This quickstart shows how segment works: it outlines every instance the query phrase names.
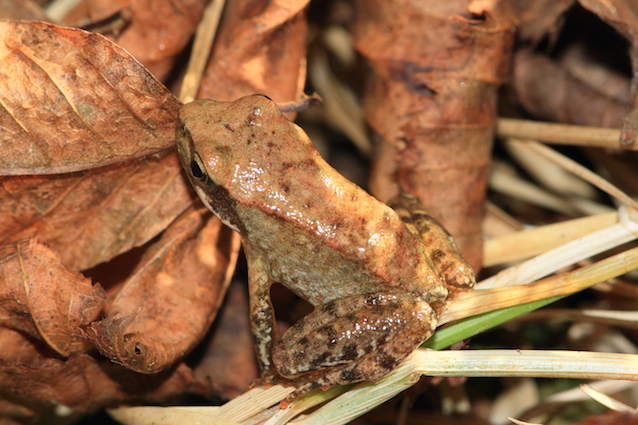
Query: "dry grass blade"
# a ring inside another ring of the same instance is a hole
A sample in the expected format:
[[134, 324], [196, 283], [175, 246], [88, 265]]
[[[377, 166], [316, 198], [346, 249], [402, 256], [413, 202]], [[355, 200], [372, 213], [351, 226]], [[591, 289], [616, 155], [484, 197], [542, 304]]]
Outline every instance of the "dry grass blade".
[[606, 213], [610, 211], [610, 207], [582, 198], [574, 197], [568, 198], [560, 196], [527, 181], [517, 175], [512, 173], [508, 166], [502, 163], [494, 162], [489, 179], [489, 185], [492, 190], [529, 203], [535, 205], [554, 211], [571, 216], [589, 215]]
[[[588, 386], [597, 392], [605, 394], [612, 394], [627, 390], [627, 389], [638, 388], [638, 383], [634, 381], [601, 380], [589, 383]], [[543, 402], [548, 404], [555, 403], [570, 403], [589, 400], [591, 398], [584, 393], [580, 387], [578, 388], [574, 388], [554, 394], [546, 398]]]
[[123, 425], [131, 424], [140, 425], [169, 424], [184, 424], [213, 423], [217, 425], [237, 425], [238, 422], [229, 421], [218, 417], [213, 413], [220, 408], [214, 407], [209, 407], [206, 412], [199, 409], [195, 411], [188, 407], [172, 407], [168, 408], [151, 406], [140, 406], [138, 407], [124, 407], [112, 409], [108, 411], [111, 417]]
[[638, 355], [613, 353], [591, 352], [528, 350], [472, 350], [450, 351], [427, 351], [419, 349], [405, 362], [415, 362], [417, 372], [431, 376], [459, 376], [472, 377], [491, 376], [543, 377], [554, 378], [563, 377], [575, 379], [614, 379], [634, 381], [638, 381], [638, 376], [635, 372], [635, 366], [638, 361]]
[[555, 151], [545, 146], [533, 141], [525, 141], [511, 140], [507, 143], [515, 144], [520, 148], [534, 153], [541, 156], [546, 159], [578, 176], [612, 196], [634, 209], [638, 209], [638, 203], [618, 188], [609, 182], [578, 163]]
[[294, 388], [277, 385], [268, 388], [262, 387], [255, 388], [247, 392], [241, 396], [227, 403], [221, 407], [218, 413], [220, 416], [228, 420], [239, 422], [245, 421], [251, 417], [279, 402], [294, 390]]
[[607, 395], [595, 390], [586, 384], [580, 385], [580, 389], [593, 399], [612, 410], [617, 411], [636, 412], [638, 409], [631, 408], [631, 407], [612, 398]]
[[634, 322], [638, 323], [638, 311], [621, 311], [599, 310], [582, 310], [581, 312], [583, 316], [587, 316], [595, 318], [601, 318], [608, 319], [616, 321], [621, 321]]
[[630, 219], [625, 209], [621, 209], [619, 215], [621, 217], [620, 222], [572, 241], [558, 248], [549, 251], [521, 264], [503, 271], [481, 282], [477, 288], [484, 289], [525, 284], [550, 274], [562, 268], [635, 239], [638, 235], [638, 224]]
[[508, 418], [509, 420], [518, 425], [541, 425], [543, 424], [539, 424], [523, 421], [512, 418]]
[[485, 236], [494, 238], [503, 236], [522, 231], [524, 229], [524, 225], [516, 219], [496, 205], [488, 201], [486, 204], [485, 216], [483, 222], [483, 231]]
[[503, 143], [504, 147], [517, 164], [520, 165], [531, 178], [542, 186], [557, 194], [568, 196], [577, 196], [589, 199], [596, 199], [597, 192], [593, 186], [589, 183], [560, 165], [527, 148], [527, 145], [515, 142], [519, 139], [510, 139]]
[[350, 90], [339, 82], [330, 69], [325, 51], [315, 50], [312, 54], [309, 70], [309, 76], [313, 84], [321, 95], [323, 100], [323, 109], [327, 115], [328, 122], [348, 136], [356, 147], [367, 157], [371, 154], [372, 148], [365, 125], [363, 111]]
[[484, 260], [483, 265], [486, 267], [507, 262], [526, 259], [558, 247], [577, 238], [583, 237], [590, 233], [601, 230], [618, 222], [618, 216], [615, 212], [565, 221], [505, 235], [500, 237], [485, 240], [484, 251]]
[[[441, 316], [438, 324], [442, 324], [485, 312], [547, 298], [566, 295], [585, 289], [595, 284], [625, 273], [638, 267], [638, 248], [634, 248], [569, 273], [553, 276], [532, 284], [526, 285], [525, 279], [516, 282], [516, 276], [511, 272], [519, 267], [514, 267], [504, 271], [512, 278], [499, 281], [492, 281], [490, 277], [477, 285], [482, 289], [476, 290], [457, 299], [453, 305]], [[526, 263], [536, 262], [541, 255]], [[515, 283], [522, 286], [512, 286], [508, 283]], [[501, 286], [491, 286], [495, 282]]]

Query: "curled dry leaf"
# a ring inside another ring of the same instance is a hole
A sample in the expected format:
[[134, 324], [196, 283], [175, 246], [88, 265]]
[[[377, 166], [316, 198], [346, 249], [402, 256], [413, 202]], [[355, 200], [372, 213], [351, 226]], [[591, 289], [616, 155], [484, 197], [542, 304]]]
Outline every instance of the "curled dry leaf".
[[532, 114], [537, 117], [570, 124], [617, 128], [621, 126], [624, 118], [631, 110], [629, 106], [615, 99], [606, 96], [598, 90], [589, 86], [546, 56], [522, 50], [515, 55], [514, 65], [513, 82], [519, 102]]
[[518, 37], [524, 40], [530, 40], [534, 43], [538, 43], [544, 36], [549, 35], [550, 39], [554, 42], [563, 23], [561, 18], [565, 11], [572, 6], [575, 0], [518, 0], [514, 2], [517, 11], [517, 15], [519, 19], [519, 24], [517, 28]]
[[147, 67], [156, 78], [163, 80], [170, 70], [177, 56], [184, 48], [191, 38], [201, 17], [208, 0], [120, 0], [102, 1], [90, 0], [82, 3], [79, 7], [86, 10], [91, 21], [98, 21], [109, 17], [126, 8], [130, 8], [132, 20], [116, 38], [116, 42]]
[[142, 245], [159, 233], [191, 204], [190, 185], [184, 180], [180, 163], [175, 152], [158, 159], [152, 158], [131, 161], [82, 173], [47, 176], [21, 176], [0, 178], [0, 242], [5, 243], [35, 236], [44, 241], [60, 255], [63, 264], [71, 270], [83, 270], [110, 259], [133, 247]]
[[232, 274], [239, 246], [239, 237], [203, 208], [192, 208], [184, 213], [145, 254], [140, 263], [108, 309], [109, 317], [85, 328], [86, 338], [104, 354], [113, 360], [137, 372], [154, 373], [166, 368], [185, 355], [204, 336], [216, 314]]
[[81, 30], [60, 27], [40, 22], [0, 21], [0, 103], [0, 142], [3, 154], [0, 158], [0, 175], [51, 174], [85, 170], [156, 152], [170, 145], [174, 138], [174, 124], [180, 104], [165, 87], [125, 51], [102, 36]]
[[578, 0], [582, 6], [596, 14], [600, 19], [606, 22], [626, 38], [630, 43], [630, 48], [629, 50], [633, 73], [631, 88], [632, 97], [631, 101], [633, 108], [625, 118], [622, 126], [621, 143], [626, 144], [634, 143], [638, 135], [638, 96], [637, 92], [638, 86], [638, 6], [636, 2], [625, 0]]
[[99, 285], [92, 285], [90, 280], [79, 274], [68, 271], [60, 262], [56, 254], [46, 247], [34, 241], [22, 241], [15, 244], [0, 247], [0, 325], [27, 332], [34, 337], [44, 339], [48, 345], [62, 355], [67, 356], [74, 352], [85, 351], [85, 345], [80, 337], [80, 326], [87, 325], [97, 318], [106, 300], [106, 295]]
[[306, 66], [305, 62], [307, 26], [304, 9], [310, 0], [264, 1], [243, 0], [227, 2], [222, 20], [208, 64], [198, 97], [226, 101], [234, 100], [242, 96], [258, 93], [265, 94], [279, 102], [295, 100], [301, 95], [305, 82]]
[[[7, 403], [0, 403], [0, 418], [13, 417], [24, 423], [33, 416], [51, 414], [56, 406], [62, 405], [81, 411], [90, 411], [125, 401], [133, 403], [137, 401], [162, 402], [173, 394], [198, 391], [198, 387], [189, 368], [184, 363], [164, 372], [152, 375], [141, 375], [111, 363], [107, 360], [101, 361], [87, 354], [73, 354], [67, 360], [45, 355], [47, 350], [21, 333], [8, 329], [0, 328], [0, 343], [3, 349], [0, 353], [0, 398], [6, 398]], [[4, 350], [12, 346], [12, 350]]]
[[483, 243], [481, 225], [486, 180], [491, 158], [491, 145], [496, 117], [497, 88], [507, 77], [516, 21], [510, 1], [420, 1], [404, 0], [392, 2], [367, 0], [357, 2], [357, 13], [353, 34], [356, 46], [371, 64], [372, 72], [364, 99], [364, 105], [367, 121], [382, 138], [371, 179], [371, 191], [384, 202], [403, 192], [417, 197], [428, 210], [454, 237], [462, 253], [475, 270], [480, 269]]
[[[58, 357], [55, 352], [47, 347], [45, 342], [31, 337], [25, 332], [16, 330], [9, 327], [0, 326], [0, 346], [2, 349], [0, 352], [0, 359], [3, 361], [21, 363], [27, 365], [37, 364], [44, 356]], [[0, 387], [4, 390], [4, 387]]]

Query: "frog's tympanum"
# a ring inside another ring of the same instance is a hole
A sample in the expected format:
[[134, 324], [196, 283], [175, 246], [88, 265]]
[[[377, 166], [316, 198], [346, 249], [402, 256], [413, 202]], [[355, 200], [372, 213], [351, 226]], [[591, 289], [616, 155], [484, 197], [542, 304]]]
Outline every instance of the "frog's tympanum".
[[[452, 239], [436, 221], [420, 210], [415, 200], [400, 196], [393, 204], [394, 210], [374, 198], [339, 174], [322, 159], [303, 130], [283, 116], [277, 105], [265, 96], [254, 95], [231, 102], [200, 100], [184, 105], [180, 112], [176, 135], [179, 155], [194, 188], [205, 204], [227, 225], [241, 234], [248, 265], [251, 321], [263, 377], [278, 376], [298, 386], [295, 396], [314, 388], [378, 379], [393, 369], [434, 332], [438, 317], [453, 293], [471, 288], [476, 281], [472, 270], [460, 256]], [[279, 336], [269, 294], [272, 283], [280, 283], [314, 306], [314, 310]]]

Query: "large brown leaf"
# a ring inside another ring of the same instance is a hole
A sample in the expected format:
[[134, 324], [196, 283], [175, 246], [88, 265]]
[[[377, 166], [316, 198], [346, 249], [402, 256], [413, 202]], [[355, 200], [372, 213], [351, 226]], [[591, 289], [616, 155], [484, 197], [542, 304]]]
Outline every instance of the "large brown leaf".
[[[79, 274], [68, 271], [60, 262], [56, 254], [44, 246], [33, 241], [22, 241], [15, 244], [0, 247], [0, 325], [24, 331], [35, 337], [44, 339], [50, 347], [65, 356], [78, 351], [85, 351], [80, 326], [87, 325], [97, 318], [106, 300], [106, 295], [99, 285], [92, 285], [90, 280]], [[3, 346], [5, 356], [11, 347]]]
[[276, 101], [286, 102], [298, 99], [303, 90], [306, 72], [305, 51], [307, 26], [304, 9], [309, 0], [287, 0], [267, 1], [242, 0], [227, 2], [213, 50], [211, 54], [198, 97], [225, 101], [256, 93], [266, 94]]
[[204, 208], [187, 210], [145, 254], [141, 262], [108, 308], [109, 317], [86, 328], [86, 336], [104, 354], [116, 362], [142, 373], [154, 373], [164, 369], [183, 357], [204, 336], [216, 314], [230, 279], [235, 261], [239, 245], [238, 235], [223, 225]]
[[42, 8], [33, 0], [0, 0], [0, 19], [12, 19], [27, 20], [50, 21], [50, 20]]
[[3, 153], [0, 157], [0, 175], [51, 174], [89, 169], [149, 154], [169, 146], [174, 138], [174, 124], [180, 104], [163, 85], [125, 51], [102, 36], [77, 29], [64, 28], [40, 22], [0, 21], [0, 141]]
[[180, 163], [175, 152], [160, 158], [148, 158], [96, 169], [89, 172], [48, 176], [30, 176], [8, 177], [0, 179], [0, 242], [4, 243], [35, 236], [49, 244], [60, 256], [64, 265], [72, 270], [83, 270], [110, 259], [133, 247], [142, 245], [160, 232], [191, 203], [190, 186], [183, 177]]
[[528, 112], [539, 118], [570, 124], [617, 128], [621, 126], [624, 118], [631, 110], [629, 105], [604, 95], [597, 87], [592, 87], [573, 75], [565, 68], [545, 55], [520, 50], [514, 57], [514, 63], [513, 84], [518, 100]]
[[510, 0], [475, 1], [457, 0], [444, 2], [403, 0], [391, 2], [381, 1], [359, 1], [353, 35], [357, 47], [370, 63], [373, 70], [363, 99], [367, 121], [382, 138], [371, 178], [371, 192], [382, 201], [387, 201], [400, 193], [407, 193], [417, 197], [433, 216], [440, 221], [454, 237], [462, 253], [476, 271], [481, 265], [483, 240], [481, 226], [486, 180], [491, 158], [491, 145], [496, 117], [497, 88], [507, 78], [510, 52], [513, 41], [515, 19]]
[[[109, 17], [126, 8], [130, 8], [131, 21], [122, 32], [114, 37], [115, 41], [149, 69], [156, 78], [164, 80], [178, 56], [190, 40], [202, 15], [207, 0], [90, 0], [82, 3], [79, 7], [84, 9], [91, 21], [98, 21]], [[71, 14], [78, 18], [76, 13]]]

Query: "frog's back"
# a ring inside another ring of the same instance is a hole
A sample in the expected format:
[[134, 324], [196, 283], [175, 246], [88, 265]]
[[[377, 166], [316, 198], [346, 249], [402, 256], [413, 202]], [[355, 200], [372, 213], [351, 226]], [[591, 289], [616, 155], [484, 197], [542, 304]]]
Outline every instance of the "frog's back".
[[253, 96], [227, 103], [210, 101], [206, 115], [185, 122], [192, 131], [209, 141], [196, 147], [210, 175], [210, 180], [203, 196], [208, 199], [210, 208], [227, 223], [241, 232], [248, 248], [247, 255], [267, 255], [272, 277], [315, 305], [348, 295], [384, 290], [391, 286], [400, 286], [428, 297], [442, 297], [436, 291], [422, 292], [423, 282], [432, 282], [428, 287], [437, 286], [437, 280], [417, 238], [407, 229], [392, 210], [343, 177], [325, 162], [302, 130], [284, 117], [274, 103], [264, 97]]
[[263, 190], [258, 197], [245, 198], [245, 202], [255, 202], [251, 207], [243, 210], [242, 218], [248, 238], [261, 250], [268, 254], [272, 277], [315, 305], [348, 295], [384, 290], [391, 286], [402, 286], [408, 289], [422, 287], [416, 283], [436, 279], [418, 240], [405, 226], [391, 208], [378, 201], [330, 167], [320, 156], [305, 134], [299, 130], [298, 144], [290, 149], [271, 153], [272, 161], [261, 177]]

